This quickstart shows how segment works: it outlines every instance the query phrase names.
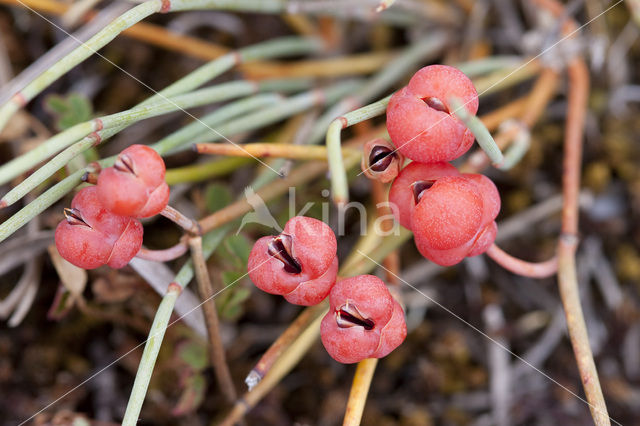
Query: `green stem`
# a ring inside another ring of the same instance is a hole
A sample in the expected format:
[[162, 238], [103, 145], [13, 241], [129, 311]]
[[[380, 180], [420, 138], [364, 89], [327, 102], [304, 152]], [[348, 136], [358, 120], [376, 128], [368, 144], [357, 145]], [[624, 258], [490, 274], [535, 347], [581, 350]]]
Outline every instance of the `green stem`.
[[426, 38], [421, 40], [414, 44], [396, 57], [383, 69], [367, 81], [365, 85], [352, 95], [345, 98], [322, 115], [314, 127], [308, 142], [310, 144], [316, 144], [321, 141], [332, 121], [337, 117], [349, 111], [362, 106], [379, 96], [391, 87], [410, 70], [414, 69], [421, 63], [427, 60], [441, 50], [446, 43], [447, 39], [442, 33], [436, 33]]
[[313, 90], [287, 99], [276, 106], [264, 109], [229, 122], [218, 127], [218, 133], [206, 132], [191, 142], [193, 143], [214, 142], [220, 140], [223, 135], [229, 135], [238, 133], [241, 131], [248, 131], [272, 124], [283, 119], [296, 114], [316, 105], [323, 105], [332, 103], [361, 83], [355, 80], [349, 80], [341, 82], [327, 88]]
[[23, 182], [25, 189], [16, 189], [16, 194], [10, 197], [11, 202], [5, 200], [10, 205], [56, 171], [67, 164], [71, 159], [92, 145], [86, 137], [91, 134], [90, 139], [94, 143], [99, 141], [92, 132], [103, 129], [116, 128], [116, 133], [139, 121], [160, 115], [172, 112], [223, 101], [261, 91], [295, 91], [309, 87], [309, 80], [270, 80], [257, 83], [249, 81], [238, 81], [222, 84], [169, 98], [163, 98], [153, 103], [98, 118], [75, 126], [55, 136], [34, 149], [0, 167], [0, 185], [31, 168], [58, 151], [66, 148], [83, 138], [79, 147], [74, 148], [37, 171]]
[[[177, 298], [181, 292], [193, 278], [194, 274], [193, 264], [190, 259], [180, 270], [176, 276], [174, 282], [169, 285], [167, 292], [163, 298], [157, 311], [147, 339], [127, 406], [122, 424], [136, 426], [148, 387], [162, 342], [165, 333]], [[202, 241], [204, 258], [209, 258], [228, 231], [229, 227], [223, 227], [215, 230], [205, 235]]]
[[[249, 46], [227, 54], [200, 67], [149, 98], [134, 108], [146, 106], [170, 97], [192, 91], [217, 77], [239, 63], [243, 62], [282, 56], [297, 55], [316, 52], [322, 47], [316, 39], [295, 37], [285, 37]], [[13, 178], [35, 166], [40, 162], [93, 132], [99, 130], [104, 127], [103, 123], [94, 120], [88, 123], [81, 123], [49, 139], [30, 152], [11, 161], [0, 168], [0, 184], [6, 183]], [[127, 126], [122, 126], [118, 132]]]
[[273, 106], [282, 101], [283, 97], [279, 94], [265, 93], [245, 98], [223, 106], [163, 138], [150, 146], [163, 155], [173, 153], [179, 148], [191, 141], [196, 137], [209, 129], [236, 117], [267, 106]]
[[267, 0], [263, 1], [257, 0], [228, 1], [214, 0], [149, 0], [128, 11], [116, 19], [80, 46], [49, 68], [12, 97], [10, 101], [0, 107], [0, 132], [14, 113], [74, 67], [82, 62], [113, 40], [118, 34], [154, 13], [201, 9], [222, 9], [271, 12], [280, 11], [283, 7], [283, 1]]
[[327, 131], [326, 142], [329, 168], [331, 179], [332, 196], [333, 200], [339, 207], [344, 205], [349, 201], [347, 177], [342, 155], [340, 134], [343, 129], [371, 118], [384, 114], [390, 98], [390, 96], [385, 98], [337, 118], [331, 123]]
[[177, 299], [181, 292], [182, 288], [174, 283], [171, 283], [159, 306], [147, 338], [132, 390], [122, 424], [125, 425], [136, 425], [138, 421], [138, 417], [145, 398], [148, 386], [157, 358], [163, 338]]
[[[292, 88], [297, 91], [300, 81], [290, 80], [274, 80], [257, 83], [245, 81], [231, 82], [181, 95], [144, 106], [99, 118], [87, 123], [101, 122], [104, 129], [116, 128], [117, 131], [142, 120], [171, 112], [222, 101], [235, 97], [250, 94], [260, 90], [287, 89]], [[6, 206], [13, 204], [39, 185], [74, 158], [93, 146], [99, 144], [101, 140], [98, 133], [92, 133], [64, 150], [54, 158], [38, 169], [4, 196], [0, 204]], [[25, 165], [37, 164], [40, 160], [33, 150], [23, 156], [23, 164]], [[14, 172], [18, 171], [14, 165], [7, 164]], [[24, 160], [26, 156], [30, 161]]]
[[169, 169], [166, 171], [165, 180], [169, 186], [181, 183], [192, 183], [201, 182], [209, 179], [226, 175], [244, 165], [254, 162], [253, 158], [233, 157], [224, 158], [179, 168]]
[[461, 120], [474, 135], [480, 146], [485, 152], [495, 166], [500, 167], [504, 160], [504, 157], [502, 153], [488, 130], [477, 116], [469, 113], [465, 106], [459, 98], [451, 97], [449, 101], [453, 109], [452, 112]]

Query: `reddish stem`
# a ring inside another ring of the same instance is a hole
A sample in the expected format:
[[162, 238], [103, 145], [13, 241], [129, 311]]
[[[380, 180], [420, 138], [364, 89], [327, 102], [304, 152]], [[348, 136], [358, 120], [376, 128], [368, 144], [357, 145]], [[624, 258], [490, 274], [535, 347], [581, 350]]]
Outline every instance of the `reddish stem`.
[[494, 244], [487, 250], [486, 254], [502, 267], [514, 273], [515, 274], [532, 278], [546, 278], [555, 274], [558, 270], [558, 260], [556, 256], [546, 261], [537, 263], [525, 261], [512, 256], [501, 249], [496, 245]]
[[175, 245], [166, 249], [158, 250], [153, 250], [142, 247], [136, 255], [137, 258], [159, 262], [165, 262], [173, 260], [185, 254], [188, 247], [186, 241], [182, 240], [182, 241]]

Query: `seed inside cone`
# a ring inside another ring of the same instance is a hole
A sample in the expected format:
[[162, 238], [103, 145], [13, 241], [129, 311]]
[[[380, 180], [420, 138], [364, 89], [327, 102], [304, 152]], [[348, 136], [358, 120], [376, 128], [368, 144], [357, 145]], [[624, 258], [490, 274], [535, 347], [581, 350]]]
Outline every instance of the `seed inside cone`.
[[134, 162], [129, 156], [125, 154], [120, 154], [117, 158], [114, 164], [115, 169], [121, 172], [130, 173], [136, 175], [135, 170]]
[[438, 111], [444, 112], [448, 114], [449, 110], [445, 104], [438, 98], [434, 97], [425, 97], [427, 98], [423, 98], [423, 100], [429, 107]]
[[64, 214], [67, 221], [70, 225], [80, 225], [89, 227], [89, 226], [83, 219], [79, 210], [71, 208], [64, 208]]
[[414, 182], [411, 186], [414, 196], [414, 200], [417, 205], [425, 191], [432, 187], [436, 180], [426, 180], [424, 181], [418, 181]]
[[285, 271], [292, 274], [298, 274], [302, 272], [302, 268], [295, 258], [292, 255], [292, 246], [293, 240], [291, 236], [287, 234], [281, 234], [281, 235], [274, 237], [268, 246], [268, 254], [282, 262]]
[[371, 170], [378, 172], [381, 172], [387, 169], [392, 162], [395, 155], [393, 151], [388, 147], [380, 145], [376, 145], [371, 151], [369, 157], [369, 162]]
[[336, 323], [341, 328], [348, 328], [356, 326], [360, 326], [367, 330], [372, 330], [375, 326], [374, 321], [363, 316], [355, 306], [347, 301], [347, 303], [335, 310]]

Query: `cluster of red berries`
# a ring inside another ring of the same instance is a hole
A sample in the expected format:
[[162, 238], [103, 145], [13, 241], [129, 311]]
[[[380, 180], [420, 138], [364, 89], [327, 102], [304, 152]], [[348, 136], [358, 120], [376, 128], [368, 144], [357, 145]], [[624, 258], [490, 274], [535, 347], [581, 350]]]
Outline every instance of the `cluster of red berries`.
[[497, 229], [495, 221], [500, 209], [500, 197], [494, 184], [486, 176], [475, 174], [460, 174], [457, 169], [446, 162], [456, 159], [467, 151], [475, 140], [473, 134], [452, 112], [449, 101], [452, 97], [460, 99], [469, 113], [476, 114], [478, 107], [478, 95], [470, 79], [456, 68], [442, 65], [433, 65], [422, 68], [410, 80], [407, 86], [394, 94], [391, 98], [387, 110], [387, 128], [392, 141], [399, 152], [414, 161], [401, 170], [393, 182], [389, 195], [390, 203], [395, 206], [394, 214], [401, 225], [413, 231], [416, 245], [423, 256], [438, 264], [445, 266], [456, 264], [466, 257], [483, 253], [494, 243]]
[[307, 306], [316, 305], [329, 296], [330, 310], [322, 321], [321, 330], [322, 341], [328, 353], [336, 360], [343, 363], [353, 363], [368, 358], [382, 358], [402, 343], [407, 334], [403, 309], [391, 295], [385, 284], [375, 276], [363, 275], [337, 281], [338, 266], [336, 237], [331, 228], [322, 222], [312, 218], [298, 216], [290, 219], [280, 235], [260, 238], [254, 245], [249, 257], [248, 266], [249, 276], [256, 286], [266, 292], [284, 296], [290, 303]]
[[70, 209], [65, 209], [65, 219], [60, 222], [55, 231], [55, 240], [57, 249], [62, 257], [76, 266], [86, 269], [93, 269], [106, 264], [113, 268], [120, 268], [126, 265], [140, 250], [143, 238], [143, 228], [138, 218], [150, 217], [162, 211], [168, 202], [169, 188], [165, 181], [165, 166], [161, 157], [152, 149], [143, 145], [132, 145], [119, 154], [113, 166], [103, 170], [100, 174], [96, 186], [83, 188], [74, 196]]

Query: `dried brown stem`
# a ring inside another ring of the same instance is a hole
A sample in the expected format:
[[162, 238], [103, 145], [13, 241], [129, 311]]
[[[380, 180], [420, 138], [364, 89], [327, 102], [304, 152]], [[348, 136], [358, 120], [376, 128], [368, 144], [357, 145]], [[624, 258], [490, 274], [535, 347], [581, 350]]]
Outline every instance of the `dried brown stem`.
[[[268, 157], [283, 158], [303, 160], [321, 160], [326, 161], [327, 153], [325, 146], [318, 146], [266, 143], [252, 143], [239, 145], [235, 145], [220, 143], [200, 143], [194, 145], [194, 150], [200, 154], [232, 156], [249, 157]], [[343, 155], [352, 155], [357, 154], [355, 150], [347, 148], [343, 148]]]
[[326, 311], [326, 303], [322, 303], [305, 309], [301, 313], [278, 338], [263, 355], [245, 380], [250, 392], [256, 386], [269, 371], [273, 365], [286, 349], [287, 350], [291, 345], [300, 335], [315, 319]]
[[231, 403], [235, 402], [237, 395], [225, 356], [224, 349], [220, 335], [219, 320], [214, 300], [214, 294], [202, 248], [202, 239], [199, 235], [189, 238], [189, 243], [198, 287], [198, 291], [203, 302], [202, 306], [209, 337], [211, 361], [221, 390], [226, 399]]

